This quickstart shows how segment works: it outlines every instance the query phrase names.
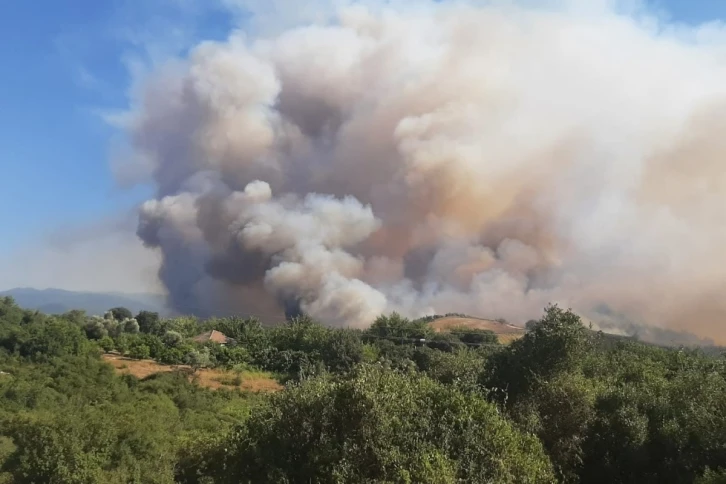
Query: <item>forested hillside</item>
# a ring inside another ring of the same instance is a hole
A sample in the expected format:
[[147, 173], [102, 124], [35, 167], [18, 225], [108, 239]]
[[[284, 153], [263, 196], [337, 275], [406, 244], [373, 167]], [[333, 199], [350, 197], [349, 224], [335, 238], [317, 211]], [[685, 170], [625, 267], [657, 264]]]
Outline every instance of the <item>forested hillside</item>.
[[[658, 348], [627, 340], [617, 341], [587, 330], [576, 315], [552, 305], [522, 338], [502, 346], [492, 332], [453, 328], [449, 333], [435, 333], [426, 320], [410, 321], [395, 315], [380, 318], [366, 331], [326, 328], [304, 317], [270, 328], [253, 319], [162, 319], [152, 312], [133, 314], [119, 307], [102, 316], [89, 316], [79, 310], [53, 317], [19, 308], [11, 298], [1, 298], [0, 313], [0, 482], [11, 483], [456, 483], [726, 483], [726, 360], [719, 356], [707, 356], [696, 350]], [[245, 372], [264, 371], [286, 385], [283, 390], [266, 394], [221, 387], [214, 391], [197, 385], [198, 373], [208, 366], [245, 376]], [[133, 358], [153, 358], [160, 364], [186, 365], [189, 371], [166, 371], [140, 380], [131, 375], [119, 375], [101, 357], [108, 352]], [[232, 339], [226, 344], [194, 342], [195, 335], [214, 329]]]

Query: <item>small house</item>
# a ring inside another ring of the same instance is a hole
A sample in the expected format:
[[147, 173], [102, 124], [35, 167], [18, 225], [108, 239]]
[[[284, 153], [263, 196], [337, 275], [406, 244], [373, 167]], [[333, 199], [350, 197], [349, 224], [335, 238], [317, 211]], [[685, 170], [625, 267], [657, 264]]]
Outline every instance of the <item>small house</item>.
[[211, 342], [216, 343], [222, 345], [233, 344], [234, 340], [228, 337], [222, 333], [216, 330], [212, 330], [201, 334], [193, 338], [193, 341], [200, 343], [206, 343]]

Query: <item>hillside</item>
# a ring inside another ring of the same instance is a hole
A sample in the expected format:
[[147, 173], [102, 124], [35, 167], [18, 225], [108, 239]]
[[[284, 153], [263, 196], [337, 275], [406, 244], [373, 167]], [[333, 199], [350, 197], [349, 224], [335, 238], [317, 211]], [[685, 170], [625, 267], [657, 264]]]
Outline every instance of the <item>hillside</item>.
[[[589, 329], [576, 314], [551, 305], [528, 332], [505, 323], [456, 315], [412, 321], [395, 314], [380, 317], [365, 331], [326, 327], [306, 317], [269, 328], [257, 320], [232, 317], [200, 321], [182, 317], [132, 324], [71, 314], [49, 317], [37, 311], [25, 311], [8, 299], [0, 299], [0, 482], [84, 482], [182, 484], [248, 482], [332, 482], [331, 475], [341, 482], [534, 482], [538, 483], [651, 482], [714, 484], [726, 481], [726, 438], [726, 360], [699, 351], [646, 346], [631, 338], [604, 338]], [[473, 331], [484, 328], [509, 338], [521, 337], [512, 345], [497, 345], [492, 335]], [[231, 337], [222, 344], [196, 337], [213, 330]]]
[[462, 328], [493, 331], [498, 336], [500, 343], [508, 343], [524, 335], [526, 331], [522, 328], [506, 323], [484, 319], [468, 317], [460, 317], [454, 316], [452, 317], [445, 317], [437, 319], [430, 323], [436, 332], [447, 332], [458, 328]]
[[115, 307], [127, 307], [133, 314], [143, 310], [166, 313], [164, 299], [162, 295], [148, 294], [102, 293], [69, 291], [58, 289], [16, 288], [0, 292], [0, 297], [11, 295], [18, 305], [28, 309], [38, 310], [50, 314], [60, 314], [75, 309], [84, 310], [90, 314], [102, 314], [109, 309]]
[[275, 392], [284, 388], [269, 373], [248, 371], [236, 372], [217, 369], [201, 369], [193, 376], [191, 372], [191, 368], [187, 365], [165, 365], [152, 360], [138, 360], [122, 356], [118, 354], [103, 354], [103, 360], [111, 364], [119, 374], [130, 374], [137, 378], [142, 379], [161, 373], [174, 372], [180, 372], [188, 376], [189, 380], [195, 382], [200, 386], [212, 389], [227, 388], [227, 389], [236, 388], [243, 391], [260, 392]]

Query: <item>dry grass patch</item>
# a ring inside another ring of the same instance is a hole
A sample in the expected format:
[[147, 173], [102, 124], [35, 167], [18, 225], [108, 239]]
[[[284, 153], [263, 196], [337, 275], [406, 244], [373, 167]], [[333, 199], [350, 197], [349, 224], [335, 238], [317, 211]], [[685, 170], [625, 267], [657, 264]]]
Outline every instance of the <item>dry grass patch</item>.
[[436, 320], [430, 323], [436, 332], [449, 332], [453, 330], [458, 330], [463, 328], [493, 331], [498, 337], [500, 344], [507, 344], [521, 337], [525, 334], [525, 329], [506, 323], [490, 320], [474, 318], [452, 317], [444, 317]]
[[119, 374], [130, 374], [141, 379], [157, 373], [178, 371], [187, 373], [190, 380], [201, 386], [213, 389], [226, 388], [238, 388], [243, 391], [260, 392], [273, 392], [283, 389], [282, 385], [273, 378], [269, 373], [248, 371], [234, 372], [215, 369], [202, 369], [193, 374], [192, 369], [186, 365], [164, 365], [152, 360], [136, 360], [116, 354], [104, 354], [103, 359], [114, 367]]

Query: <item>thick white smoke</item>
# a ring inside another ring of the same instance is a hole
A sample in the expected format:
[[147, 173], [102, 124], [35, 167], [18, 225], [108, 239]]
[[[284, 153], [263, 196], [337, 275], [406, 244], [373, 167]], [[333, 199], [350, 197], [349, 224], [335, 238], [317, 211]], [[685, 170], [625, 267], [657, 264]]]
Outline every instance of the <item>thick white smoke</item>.
[[160, 249], [165, 259], [160, 273], [175, 309], [203, 314], [239, 312], [269, 315], [297, 308], [331, 325], [365, 326], [379, 313], [396, 310], [410, 316], [455, 311], [522, 322], [538, 315], [548, 302], [557, 302], [586, 313], [603, 306], [642, 322], [715, 334], [725, 313], [726, 245], [726, 141], [721, 128], [726, 126], [726, 29], [719, 26], [677, 27], [616, 12], [609, 6], [577, 8], [578, 1], [542, 9], [506, 3], [491, 5], [411, 2], [407, 7], [368, 8], [360, 4], [320, 15], [336, 21], [292, 27], [275, 34], [250, 37], [235, 31], [226, 42], [203, 42], [182, 62], [161, 70], [147, 84], [128, 130], [136, 158], [145, 160], [158, 188], [158, 198], [142, 206], [139, 234], [146, 244]]

